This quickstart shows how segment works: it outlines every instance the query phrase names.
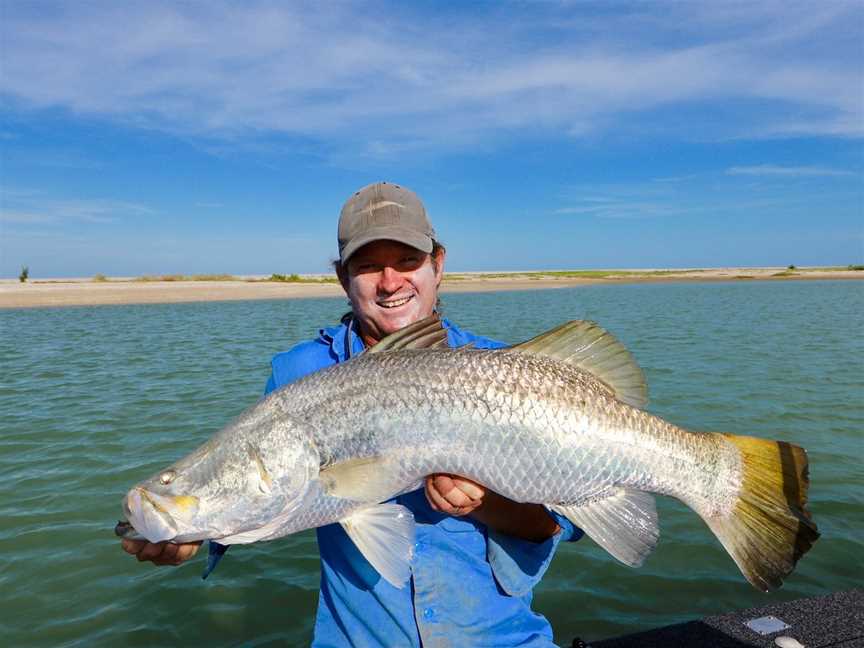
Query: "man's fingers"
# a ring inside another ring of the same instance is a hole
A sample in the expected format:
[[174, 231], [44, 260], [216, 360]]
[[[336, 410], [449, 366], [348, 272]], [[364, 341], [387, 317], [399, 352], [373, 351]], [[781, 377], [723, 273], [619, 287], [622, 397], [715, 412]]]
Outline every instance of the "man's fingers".
[[121, 544], [124, 551], [132, 555], [136, 555], [148, 542], [144, 540], [122, 539]]
[[178, 566], [192, 557], [196, 554], [202, 542], [195, 543], [175, 544], [169, 543], [165, 545], [161, 553], [153, 559], [154, 564], [162, 566], [166, 565], [173, 566]]
[[184, 562], [196, 555], [202, 543], [199, 540], [199, 542], [177, 545], [177, 550], [176, 557], [180, 562]]
[[201, 542], [178, 544], [166, 543], [150, 543], [145, 541], [124, 539], [121, 544], [123, 549], [128, 553], [136, 555], [137, 559], [142, 562], [150, 561], [157, 565], [178, 565], [193, 557], [199, 549]]
[[471, 512], [481, 504], [481, 500], [473, 500], [456, 486], [449, 475], [433, 475], [426, 479], [425, 494], [433, 510], [455, 516], [462, 516]]
[[434, 478], [431, 477], [426, 479], [426, 486], [424, 490], [427, 500], [434, 511], [448, 513], [451, 507], [447, 501], [443, 497], [437, 489], [435, 485]]
[[156, 565], [171, 565], [175, 564], [175, 557], [177, 549], [177, 545], [165, 544], [161, 549], [160, 553], [152, 558], [152, 562]]
[[150, 560], [154, 561], [160, 557], [165, 549], [168, 545], [168, 543], [147, 543], [141, 548], [137, 554], [138, 561], [146, 561]]
[[470, 480], [454, 475], [439, 474], [433, 475], [432, 484], [436, 489], [451, 505], [461, 507], [471, 506], [480, 501], [485, 494], [485, 490], [481, 486]]
[[485, 494], [485, 489], [473, 481], [453, 475], [452, 480], [453, 486], [473, 500], [481, 500]]

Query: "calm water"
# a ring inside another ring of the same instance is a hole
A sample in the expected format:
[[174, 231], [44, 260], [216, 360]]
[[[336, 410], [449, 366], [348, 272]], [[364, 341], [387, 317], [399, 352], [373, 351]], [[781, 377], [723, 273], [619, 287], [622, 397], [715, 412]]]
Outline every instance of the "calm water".
[[[258, 645], [308, 642], [316, 603], [318, 576], [316, 543], [311, 531], [265, 544], [233, 549], [207, 583], [199, 579], [202, 557], [179, 569], [144, 566], [122, 552], [112, 534], [123, 492], [132, 484], [189, 451], [260, 395], [269, 372], [269, 358], [339, 318], [345, 300], [328, 299], [0, 311], [0, 628], [4, 645]], [[562, 548], [536, 594], [536, 608], [551, 620], [558, 641], [567, 646], [574, 635], [594, 639], [735, 609], [860, 586], [862, 580], [864, 488], [861, 465], [864, 425], [864, 283], [852, 281], [604, 286], [530, 292], [447, 295], [445, 313], [469, 329], [510, 342], [518, 342], [568, 319], [587, 318], [600, 322], [629, 346], [649, 377], [651, 411], [685, 427], [782, 438], [806, 446], [811, 458], [811, 508], [823, 536], [780, 591], [766, 596], [752, 589], [698, 517], [677, 503], [660, 498], [661, 543], [639, 571], [621, 566], [587, 539]]]

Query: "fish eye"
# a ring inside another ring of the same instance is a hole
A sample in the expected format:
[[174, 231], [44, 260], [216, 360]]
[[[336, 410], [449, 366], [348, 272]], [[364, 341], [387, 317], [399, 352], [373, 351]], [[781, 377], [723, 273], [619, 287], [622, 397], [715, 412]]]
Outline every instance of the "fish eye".
[[161, 484], [166, 485], [170, 484], [176, 477], [176, 472], [173, 470], [166, 470], [159, 475], [159, 480]]

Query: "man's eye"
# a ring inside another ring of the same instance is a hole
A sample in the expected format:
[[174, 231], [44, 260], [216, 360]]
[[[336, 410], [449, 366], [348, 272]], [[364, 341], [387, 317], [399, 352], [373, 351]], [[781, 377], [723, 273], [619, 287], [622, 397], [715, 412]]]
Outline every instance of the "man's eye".
[[370, 263], [360, 263], [355, 266], [357, 273], [365, 273], [372, 272], [376, 270], [376, 264]]
[[423, 257], [415, 255], [410, 256], [406, 256], [401, 258], [399, 262], [400, 267], [405, 268], [416, 268], [423, 263]]

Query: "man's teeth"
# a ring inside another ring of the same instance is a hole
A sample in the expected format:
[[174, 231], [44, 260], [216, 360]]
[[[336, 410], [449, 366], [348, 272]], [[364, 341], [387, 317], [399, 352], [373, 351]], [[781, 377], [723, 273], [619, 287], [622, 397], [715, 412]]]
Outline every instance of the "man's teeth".
[[385, 308], [394, 308], [402, 305], [408, 302], [413, 296], [408, 296], [400, 299], [383, 302], [379, 302], [379, 305]]

